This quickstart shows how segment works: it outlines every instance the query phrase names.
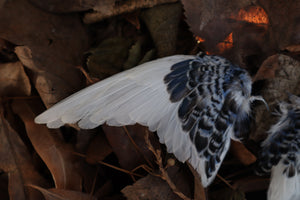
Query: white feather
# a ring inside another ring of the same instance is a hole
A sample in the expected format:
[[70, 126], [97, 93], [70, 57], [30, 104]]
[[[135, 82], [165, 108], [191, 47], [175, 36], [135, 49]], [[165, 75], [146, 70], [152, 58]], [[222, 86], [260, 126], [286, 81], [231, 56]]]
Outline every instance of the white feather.
[[[172, 65], [183, 60], [194, 58], [194, 56], [177, 55], [160, 59], [150, 62], [144, 64], [127, 71], [120, 73], [84, 89], [72, 95], [54, 106], [37, 117], [34, 122], [41, 124], [46, 123], [49, 128], [57, 128], [66, 123], [77, 123], [82, 128], [87, 129], [94, 128], [104, 123], [115, 126], [127, 125], [137, 123], [148, 126], [151, 131], [157, 131], [160, 141], [166, 144], [168, 152], [173, 153], [180, 161], [184, 162], [188, 160], [201, 176], [202, 182], [204, 187], [208, 186], [215, 177], [216, 173], [210, 178], [206, 178], [205, 167], [205, 160], [199, 156], [197, 151], [188, 134], [182, 131], [180, 120], [177, 115], [178, 106], [180, 102], [175, 103], [171, 103], [166, 87], [163, 81], [165, 75], [169, 73]], [[230, 140], [226, 140], [228, 141], [225, 146], [225, 153], [229, 147]], [[220, 157], [223, 159], [225, 154]]]
[[[272, 168], [271, 176], [271, 180], [268, 191], [268, 200], [300, 200], [300, 174], [296, 172], [296, 176], [288, 178], [285, 173], [284, 175], [283, 172], [285, 167], [281, 160], [280, 163]], [[300, 156], [298, 156], [298, 159], [300, 159]]]

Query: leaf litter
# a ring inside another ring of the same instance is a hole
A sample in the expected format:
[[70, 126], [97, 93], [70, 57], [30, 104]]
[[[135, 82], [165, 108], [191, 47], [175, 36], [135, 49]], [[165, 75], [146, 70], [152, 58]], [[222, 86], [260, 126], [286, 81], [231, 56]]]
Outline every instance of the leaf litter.
[[[93, 82], [156, 58], [168, 55], [196, 53], [200, 50], [210, 53], [216, 52], [248, 70], [257, 84], [253, 89], [266, 99], [271, 109], [275, 102], [286, 98], [286, 91], [300, 95], [299, 86], [299, 25], [296, 20], [300, 15], [295, 11], [298, 5], [289, 6], [281, 0], [271, 5], [268, 0], [257, 1], [225, 1], [183, 1], [179, 3], [175, 0], [141, 1], [98, 1], [92, 0], [59, 2], [50, 0], [41, 2], [33, 0], [27, 1], [16, 0], [0, 2], [0, 98], [1, 102], [0, 141], [1, 197], [8, 199], [105, 199], [115, 200], [120, 199], [217, 199], [221, 196], [225, 199], [257, 199], [257, 195], [264, 197], [269, 181], [268, 177], [257, 177], [252, 170], [255, 164], [259, 143], [265, 136], [265, 131], [271, 122], [261, 123], [263, 117], [272, 115], [259, 105], [255, 108], [256, 126], [252, 127], [250, 138], [245, 144], [233, 143], [217, 177], [208, 190], [203, 188], [197, 173], [187, 165], [179, 162], [171, 155], [167, 153], [165, 146], [160, 144], [155, 133], [149, 133], [149, 139], [144, 137], [148, 129], [139, 125], [123, 127], [110, 127], [105, 125], [89, 131], [78, 130], [77, 126], [67, 125], [60, 129], [52, 130], [32, 122], [35, 116], [65, 97]], [[246, 10], [250, 6], [261, 6], [268, 15], [269, 23], [283, 20], [283, 22], [266, 26], [233, 19], [242, 8]], [[229, 47], [223, 51], [219, 49], [221, 45]], [[195, 36], [203, 37], [203, 40], [196, 41]]]

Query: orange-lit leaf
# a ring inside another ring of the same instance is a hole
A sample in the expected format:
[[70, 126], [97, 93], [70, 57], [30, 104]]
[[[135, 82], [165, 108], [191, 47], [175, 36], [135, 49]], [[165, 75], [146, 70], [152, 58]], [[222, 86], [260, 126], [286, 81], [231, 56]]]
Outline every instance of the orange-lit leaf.
[[236, 20], [243, 21], [251, 23], [260, 24], [268, 24], [269, 22], [268, 16], [267, 15], [263, 8], [262, 8], [258, 6], [248, 6], [248, 7], [241, 9], [240, 10], [237, 15], [230, 16], [232, 17], [231, 18]]

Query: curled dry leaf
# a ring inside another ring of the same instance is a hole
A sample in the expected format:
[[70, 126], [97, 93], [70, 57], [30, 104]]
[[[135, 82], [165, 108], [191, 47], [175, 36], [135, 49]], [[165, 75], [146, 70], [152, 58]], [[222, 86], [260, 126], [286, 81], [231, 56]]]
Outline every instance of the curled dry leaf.
[[[76, 157], [72, 154], [73, 148], [67, 144], [66, 144], [59, 138], [61, 133], [57, 130], [51, 130], [43, 125], [39, 125], [34, 123], [34, 119], [36, 116], [29, 105], [24, 101], [14, 101], [12, 105], [15, 113], [18, 114], [23, 121], [24, 122], [27, 134], [34, 148], [38, 154], [45, 163], [50, 171], [52, 176], [55, 183], [55, 187], [59, 189], [67, 189], [81, 191], [82, 184], [81, 177], [76, 167], [76, 163], [75, 161]], [[35, 105], [40, 104], [40, 102], [36, 101], [32, 103]]]
[[35, 185], [29, 184], [27, 186], [35, 189], [41, 192], [44, 196], [46, 200], [96, 200], [96, 198], [89, 194], [86, 194], [81, 192], [69, 190], [53, 188], [47, 189]]
[[[297, 95], [300, 94], [300, 62], [290, 57], [285, 55], [280, 54], [278, 55], [272, 56], [265, 61], [258, 72], [255, 79], [259, 79], [266, 78], [261, 94], [265, 100], [268, 104], [271, 111], [274, 111], [276, 106], [278, 102], [282, 101], [286, 101], [289, 93]], [[271, 112], [266, 109], [265, 105], [260, 105], [255, 108], [256, 116], [256, 131], [255, 129], [249, 137], [255, 141], [263, 140], [266, 136], [267, 132], [272, 124], [275, 124], [276, 118]]]
[[25, 183], [26, 184], [46, 185], [45, 181], [37, 171], [32, 163], [32, 158], [23, 142], [17, 133], [13, 130], [8, 122], [4, 118], [1, 113], [0, 122], [0, 169], [7, 173], [9, 178], [8, 183], [8, 190], [10, 199], [17, 199], [23, 200], [28, 199], [37, 200], [41, 199], [40, 193], [39, 195], [36, 191], [24, 187]]
[[77, 90], [83, 85], [83, 80], [80, 71], [74, 67], [80, 65], [83, 54], [87, 50], [88, 40], [87, 35], [78, 15], [57, 15], [42, 11], [27, 1], [18, 0], [6, 1], [4, 5], [0, 10], [0, 37], [14, 44], [24, 46], [18, 46], [15, 51], [22, 64], [27, 67], [33, 72], [30, 77], [46, 106], [49, 107], [58, 101]]
[[157, 53], [159, 57], [169, 56], [175, 53], [177, 40], [178, 31], [178, 27], [180, 20], [182, 8], [180, 3], [175, 3], [173, 4], [169, 4], [156, 6], [147, 10], [142, 13], [142, 18], [145, 22], [147, 26], [157, 49]]
[[0, 96], [29, 96], [31, 91], [31, 87], [29, 79], [26, 74], [22, 65], [21, 62], [16, 62], [12, 63], [8, 63], [0, 64], [0, 81], [1, 85], [0, 86]]
[[[128, 200], [132, 200], [153, 199], [176, 200], [181, 200], [181, 198], [175, 194], [167, 183], [167, 182], [158, 177], [152, 175], [148, 175], [145, 177], [140, 179], [131, 186], [124, 187], [121, 192], [125, 195]], [[183, 193], [191, 197], [190, 190], [190, 186], [185, 173], [177, 167], [175, 166], [167, 169], [169, 176], [176, 185], [179, 190]]]
[[153, 7], [153, 6], [166, 3], [171, 3], [179, 1], [177, 0], [154, 0], [150, 1], [146, 0], [132, 0], [122, 1], [122, 3], [116, 3], [119, 1], [105, 0], [98, 0], [96, 5], [92, 9], [96, 11], [95, 12], [89, 13], [86, 14], [83, 20], [86, 23], [94, 23], [110, 17], [125, 13], [128, 13], [134, 11], [138, 9], [145, 8]]
[[251, 153], [242, 143], [235, 141], [232, 140], [231, 142], [230, 151], [242, 164], [247, 166], [256, 162], [256, 156]]

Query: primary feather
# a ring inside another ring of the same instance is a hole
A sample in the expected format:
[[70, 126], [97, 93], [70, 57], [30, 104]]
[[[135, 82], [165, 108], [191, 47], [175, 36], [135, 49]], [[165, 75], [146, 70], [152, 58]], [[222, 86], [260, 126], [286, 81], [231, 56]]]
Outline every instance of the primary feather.
[[55, 105], [34, 119], [36, 123], [46, 123], [49, 128], [57, 128], [66, 123], [77, 123], [80, 127], [85, 129], [94, 128], [104, 123], [114, 126], [128, 125], [138, 123], [149, 127], [150, 131], [157, 131], [161, 143], [165, 143], [168, 151], [172, 153], [182, 162], [189, 161], [201, 176], [202, 183], [205, 187], [209, 185], [215, 177], [230, 145], [230, 138], [239, 140], [246, 136], [240, 124], [247, 124], [249, 119], [250, 103], [256, 97], [251, 97], [251, 79], [246, 71], [234, 65], [222, 57], [201, 54], [200, 56], [177, 55], [159, 59], [141, 65], [108, 78], [76, 93]]
[[269, 135], [266, 140], [262, 144], [262, 150], [259, 161], [259, 167], [258, 172], [261, 174], [271, 172], [271, 180], [268, 192], [268, 200], [277, 200], [281, 199], [288, 200], [300, 200], [300, 97], [292, 95], [290, 97], [290, 102], [283, 102], [279, 104], [280, 109], [277, 114], [281, 117], [280, 118], [277, 123], [270, 128]]

